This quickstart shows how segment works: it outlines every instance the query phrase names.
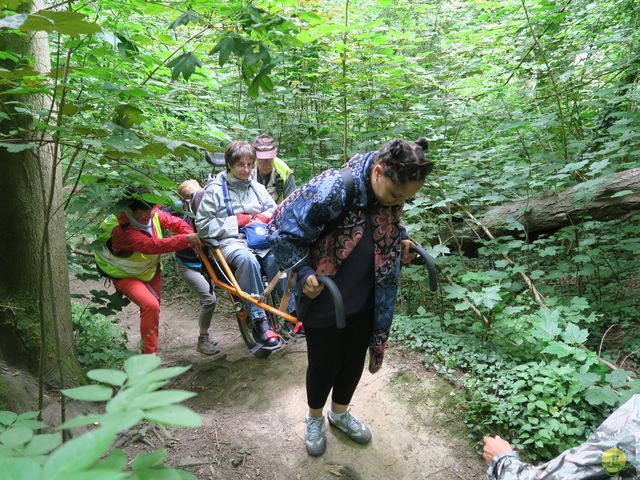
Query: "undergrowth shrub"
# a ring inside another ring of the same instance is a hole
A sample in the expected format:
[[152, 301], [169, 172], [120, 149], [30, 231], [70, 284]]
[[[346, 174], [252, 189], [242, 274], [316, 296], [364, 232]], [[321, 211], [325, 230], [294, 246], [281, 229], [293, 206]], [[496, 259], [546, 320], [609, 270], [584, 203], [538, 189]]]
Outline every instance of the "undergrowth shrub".
[[121, 364], [127, 358], [134, 354], [126, 349], [127, 335], [123, 328], [114, 320], [99, 313], [92, 313], [87, 307], [72, 301], [71, 306], [73, 331], [77, 354], [80, 362], [86, 369], [114, 367]]
[[[472, 440], [479, 442], [483, 435], [498, 434], [507, 439], [531, 461], [548, 460], [564, 450], [581, 443], [612, 409], [638, 390], [638, 381], [627, 382], [627, 377], [634, 375], [621, 369], [611, 372], [597, 361], [594, 354], [575, 347], [566, 346], [568, 354], [561, 359], [549, 354], [540, 354], [542, 347], [531, 350], [527, 344], [511, 345], [498, 333], [483, 338], [472, 331], [453, 333], [443, 330], [441, 319], [421, 309], [420, 314], [415, 316], [397, 315], [393, 325], [392, 337], [404, 346], [423, 353], [425, 362], [443, 377], [456, 384], [465, 392], [460, 407], [465, 413], [465, 418]], [[550, 343], [554, 348], [563, 343], [553, 339]]]
[[[133, 459], [129, 459], [127, 452], [115, 445], [123, 433], [145, 422], [160, 425], [193, 428], [202, 427], [202, 419], [198, 414], [180, 403], [196, 395], [190, 391], [164, 389], [169, 380], [185, 372], [190, 366], [160, 368], [160, 359], [154, 355], [137, 355], [126, 360], [120, 369], [100, 369], [88, 371], [88, 376], [95, 384], [62, 390], [63, 395], [76, 400], [104, 403], [105, 413], [80, 415], [58, 426], [54, 433], [40, 433], [48, 426], [37, 419], [38, 412], [26, 412], [19, 414], [9, 411], [0, 411], [0, 469], [3, 478], [19, 480], [138, 480], [155, 479], [196, 480], [195, 475], [164, 464], [168, 457], [166, 449], [156, 449], [150, 452], [140, 452]], [[84, 427], [87, 431], [63, 444], [61, 430]]]

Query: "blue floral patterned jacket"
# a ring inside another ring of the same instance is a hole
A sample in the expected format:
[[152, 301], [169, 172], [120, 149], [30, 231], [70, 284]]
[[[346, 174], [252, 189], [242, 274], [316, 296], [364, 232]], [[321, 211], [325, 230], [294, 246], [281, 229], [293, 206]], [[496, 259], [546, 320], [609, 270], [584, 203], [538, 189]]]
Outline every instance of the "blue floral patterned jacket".
[[[378, 371], [382, 363], [386, 343], [389, 336], [396, 299], [400, 260], [400, 240], [406, 238], [406, 232], [399, 222], [403, 206], [382, 206], [369, 191], [371, 171], [376, 152], [355, 155], [347, 164], [353, 175], [355, 183], [355, 194], [352, 206], [346, 205], [347, 194], [342, 176], [338, 170], [330, 169], [315, 177], [288, 196], [275, 212], [268, 226], [270, 247], [282, 269], [296, 268], [305, 262], [310, 262], [318, 275], [335, 275], [341, 264], [353, 250], [362, 236], [365, 223], [365, 208], [370, 216], [374, 246], [375, 296], [375, 312], [374, 327], [370, 344], [370, 364], [369, 369], [372, 373]], [[324, 227], [340, 217], [346, 207], [350, 211], [334, 230], [323, 235]]]

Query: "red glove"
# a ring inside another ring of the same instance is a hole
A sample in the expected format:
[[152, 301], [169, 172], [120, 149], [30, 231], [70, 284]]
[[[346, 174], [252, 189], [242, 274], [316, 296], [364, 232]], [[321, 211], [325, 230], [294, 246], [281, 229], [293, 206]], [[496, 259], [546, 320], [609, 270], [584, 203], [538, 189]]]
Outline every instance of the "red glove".
[[269, 222], [270, 218], [269, 216], [262, 214], [256, 214], [253, 218], [253, 220], [265, 224]]
[[242, 213], [240, 213], [236, 215], [239, 228], [243, 227], [249, 223], [251, 222], [251, 216], [248, 214]]

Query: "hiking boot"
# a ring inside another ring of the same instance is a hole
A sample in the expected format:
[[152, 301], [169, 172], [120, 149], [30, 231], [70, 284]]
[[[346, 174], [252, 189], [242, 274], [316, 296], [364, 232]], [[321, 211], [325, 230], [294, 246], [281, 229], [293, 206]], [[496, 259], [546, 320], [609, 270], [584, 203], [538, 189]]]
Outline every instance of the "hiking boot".
[[312, 456], [319, 456], [323, 454], [326, 448], [325, 420], [323, 416], [315, 417], [309, 416], [305, 419], [306, 425], [306, 435], [305, 444], [308, 454]]
[[368, 444], [371, 440], [372, 436], [370, 431], [366, 425], [351, 414], [351, 413], [348, 409], [343, 415], [337, 415], [330, 411], [329, 410], [328, 417], [329, 423], [343, 432], [351, 439], [356, 442], [362, 444]]
[[198, 352], [207, 355], [213, 355], [218, 353], [221, 351], [216, 346], [218, 342], [210, 339], [209, 335], [199, 335], [196, 348]]

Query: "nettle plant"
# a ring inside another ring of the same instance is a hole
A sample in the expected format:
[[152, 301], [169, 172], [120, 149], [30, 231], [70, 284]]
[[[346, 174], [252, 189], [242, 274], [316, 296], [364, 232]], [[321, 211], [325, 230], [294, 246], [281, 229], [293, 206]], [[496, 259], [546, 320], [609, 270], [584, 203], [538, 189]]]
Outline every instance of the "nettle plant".
[[160, 359], [153, 355], [137, 355], [124, 361], [124, 370], [104, 369], [90, 370], [88, 375], [96, 384], [63, 390], [63, 394], [71, 399], [94, 402], [106, 402], [104, 413], [79, 416], [57, 427], [61, 430], [94, 425], [94, 428], [62, 444], [62, 433], [36, 433], [47, 426], [36, 419], [38, 412], [27, 412], [20, 415], [9, 411], [0, 411], [0, 470], [6, 480], [96, 480], [197, 479], [193, 474], [163, 465], [168, 455], [164, 449], [157, 449], [149, 454], [140, 453], [130, 463], [124, 449], [112, 447], [118, 435], [144, 421], [154, 424], [194, 428], [202, 425], [201, 417], [193, 411], [179, 403], [194, 396], [193, 392], [177, 390], [160, 390], [172, 378], [183, 373], [191, 367], [160, 368]]

